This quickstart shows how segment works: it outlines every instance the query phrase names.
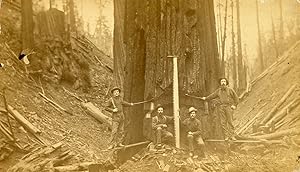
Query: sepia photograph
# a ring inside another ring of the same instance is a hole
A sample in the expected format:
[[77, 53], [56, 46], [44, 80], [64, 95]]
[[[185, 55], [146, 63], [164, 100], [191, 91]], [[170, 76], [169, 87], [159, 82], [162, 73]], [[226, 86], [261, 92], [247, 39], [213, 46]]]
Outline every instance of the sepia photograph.
[[300, 0], [0, 0], [0, 172], [300, 172]]

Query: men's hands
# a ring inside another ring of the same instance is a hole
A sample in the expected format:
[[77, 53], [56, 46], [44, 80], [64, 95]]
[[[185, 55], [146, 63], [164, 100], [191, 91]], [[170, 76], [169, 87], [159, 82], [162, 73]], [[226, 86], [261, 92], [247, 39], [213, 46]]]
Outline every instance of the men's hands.
[[231, 109], [235, 110], [237, 108], [235, 107], [237, 106], [233, 105], [232, 104]]
[[135, 103], [130, 103], [130, 106], [133, 106], [134, 104]]
[[119, 109], [115, 108], [114, 107], [113, 112], [118, 112], [118, 110]]
[[163, 124], [162, 127], [167, 128], [167, 125], [165, 124]]
[[199, 99], [201, 99], [205, 101], [206, 99], [206, 97], [202, 97]]
[[193, 132], [189, 131], [191, 132], [188, 132], [189, 135], [193, 135]]

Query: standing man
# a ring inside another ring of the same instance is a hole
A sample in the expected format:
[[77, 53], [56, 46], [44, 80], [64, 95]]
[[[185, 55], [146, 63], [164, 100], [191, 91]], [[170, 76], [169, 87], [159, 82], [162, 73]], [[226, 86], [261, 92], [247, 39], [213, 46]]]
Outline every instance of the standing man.
[[222, 78], [219, 80], [220, 86], [215, 92], [206, 97], [202, 97], [201, 99], [204, 100], [208, 100], [217, 99], [218, 104], [217, 107], [219, 112], [221, 124], [225, 137], [225, 140], [232, 139], [232, 140], [236, 140], [234, 136], [234, 127], [232, 123], [233, 119], [233, 110], [235, 110], [239, 102], [239, 98], [234, 90], [228, 87], [229, 84], [227, 79], [226, 78]]
[[189, 154], [191, 157], [194, 156], [194, 140], [198, 146], [200, 146], [202, 156], [204, 154], [203, 150], [204, 144], [201, 134], [202, 134], [201, 127], [201, 122], [197, 119], [195, 118], [196, 116], [197, 109], [193, 107], [190, 107], [189, 110], [189, 115], [191, 116], [183, 121], [183, 125], [187, 128], [187, 137], [189, 149], [190, 153]]
[[171, 132], [167, 131], [167, 124], [172, 122], [173, 121], [173, 117], [168, 116], [164, 115], [164, 110], [163, 106], [159, 104], [156, 109], [157, 109], [157, 116], [153, 117], [152, 120], [152, 129], [153, 129], [156, 136], [156, 143], [158, 148], [160, 148], [162, 146], [162, 142], [166, 143], [167, 142], [171, 142], [172, 138], [173, 138], [173, 134]]
[[106, 109], [108, 111], [112, 112], [112, 127], [111, 140], [110, 145], [108, 149], [112, 149], [115, 147], [120, 146], [124, 146], [122, 143], [124, 139], [124, 125], [125, 117], [123, 111], [123, 106], [131, 106], [135, 105], [133, 103], [129, 103], [123, 100], [123, 99], [120, 95], [121, 90], [119, 87], [115, 87], [113, 88], [112, 88], [111, 92], [113, 96], [109, 99]]

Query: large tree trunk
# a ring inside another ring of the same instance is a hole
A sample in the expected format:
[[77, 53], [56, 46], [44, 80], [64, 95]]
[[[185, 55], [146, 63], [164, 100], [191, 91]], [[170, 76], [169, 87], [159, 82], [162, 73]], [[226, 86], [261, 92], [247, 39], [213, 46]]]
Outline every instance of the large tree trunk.
[[[115, 13], [114, 48], [114, 68], [116, 83], [124, 89], [124, 99], [131, 102], [134, 102], [155, 97], [164, 93], [169, 95], [173, 93], [170, 90], [173, 81], [172, 76], [172, 61], [166, 56], [173, 55], [178, 55], [179, 77], [179, 87], [181, 95], [188, 92], [191, 94], [206, 95], [213, 91], [217, 87], [220, 67], [220, 62], [218, 57], [214, 10], [213, 1], [199, 0], [172, 0], [168, 1], [160, 0], [115, 0]], [[143, 135], [142, 131], [144, 114], [144, 106], [139, 105], [127, 110], [125, 115], [130, 123], [126, 129], [127, 133], [126, 141], [130, 143], [139, 141], [143, 139]], [[163, 104], [170, 104], [172, 96], [167, 97], [160, 99], [156, 102], [163, 102]], [[183, 97], [179, 100], [181, 105], [185, 103]]]
[[231, 24], [232, 30], [231, 34], [232, 38], [232, 66], [233, 82], [233, 86], [234, 90], [237, 90], [238, 86], [237, 81], [238, 77], [237, 70], [237, 64], [236, 55], [235, 40], [234, 23], [234, 4], [233, 0], [231, 2]]
[[225, 58], [224, 60], [225, 54], [225, 46], [226, 40], [227, 36], [226, 38], [227, 26], [227, 18], [228, 4], [228, 0], [226, 0], [225, 8], [224, 23], [224, 27], [222, 39], [222, 50], [221, 48], [222, 53], [220, 54], [222, 54], [221, 59], [222, 59], [221, 68], [222, 76], [225, 76]]
[[69, 8], [69, 13], [70, 11], [69, 15], [70, 19], [69, 18], [70, 23], [70, 27], [69, 25], [70, 29], [68, 29], [72, 32], [76, 32], [76, 26], [75, 17], [74, 6], [74, 2], [73, 0], [69, 0], [69, 4], [68, 2]]
[[33, 18], [32, 1], [33, 0], [21, 0], [21, 5], [22, 23], [21, 27], [22, 31], [22, 36], [21, 34], [22, 40], [22, 48], [23, 50], [28, 49], [32, 49], [34, 46], [33, 28], [34, 25], [33, 20]]
[[241, 35], [240, 12], [240, 1], [238, 0], [236, 0], [237, 19], [237, 52], [237, 56], [238, 74], [238, 94], [241, 94], [246, 88], [246, 78], [244, 78], [245, 74], [243, 73], [245, 72], [243, 62], [242, 45]]

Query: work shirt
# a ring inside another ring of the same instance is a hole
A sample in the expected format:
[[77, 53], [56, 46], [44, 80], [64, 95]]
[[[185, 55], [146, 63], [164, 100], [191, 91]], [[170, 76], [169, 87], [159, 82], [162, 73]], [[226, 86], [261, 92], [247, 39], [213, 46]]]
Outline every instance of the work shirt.
[[218, 98], [218, 102], [219, 101], [221, 105], [233, 105], [237, 106], [238, 102], [239, 104], [239, 99], [235, 91], [232, 89], [228, 87], [224, 87], [224, 88], [221, 87], [216, 90], [216, 91], [209, 95], [206, 99], [209, 100]]
[[164, 115], [159, 115], [158, 117], [158, 115], [152, 118], [152, 127], [155, 131], [158, 127], [162, 127], [162, 125], [169, 123], [173, 120], [173, 117], [168, 116]]
[[200, 120], [199, 120], [195, 118], [188, 118], [183, 121], [183, 126], [184, 124], [187, 128], [188, 133], [189, 132], [193, 132], [193, 135], [200, 135], [202, 133], [201, 124]]
[[[120, 120], [124, 120], [123, 106], [131, 106], [130, 103], [127, 102], [123, 100], [124, 99], [120, 96], [116, 97], [112, 97], [107, 103], [107, 105], [105, 109], [108, 111], [112, 112], [112, 120], [118, 122], [120, 122]], [[117, 108], [118, 110], [117, 112], [113, 112], [113, 108], [114, 109]]]

